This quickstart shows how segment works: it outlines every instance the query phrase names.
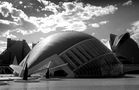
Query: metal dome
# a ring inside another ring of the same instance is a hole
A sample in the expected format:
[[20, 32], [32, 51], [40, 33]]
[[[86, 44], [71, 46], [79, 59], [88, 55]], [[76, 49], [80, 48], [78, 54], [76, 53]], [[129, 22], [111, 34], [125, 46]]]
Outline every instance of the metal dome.
[[61, 32], [59, 33], [53, 34], [47, 37], [36, 45], [31, 51], [29, 54], [28, 61], [29, 68], [35, 65], [39, 62], [41, 62], [41, 60], [43, 60], [49, 57], [54, 54], [59, 54], [70, 47], [84, 40], [93, 38], [95, 38], [90, 35], [80, 32]]

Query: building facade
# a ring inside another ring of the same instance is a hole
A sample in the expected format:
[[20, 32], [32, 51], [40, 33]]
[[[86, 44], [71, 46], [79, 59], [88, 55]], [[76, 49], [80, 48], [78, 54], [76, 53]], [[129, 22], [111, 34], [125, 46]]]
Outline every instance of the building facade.
[[115, 53], [118, 58], [124, 65], [124, 72], [128, 73], [130, 72], [139, 73], [139, 48], [137, 43], [131, 38], [129, 33], [125, 33], [123, 34], [118, 36], [118, 35], [111, 34], [110, 37], [110, 42], [112, 51]]
[[19, 41], [21, 40], [13, 40], [9, 38], [7, 40], [7, 46], [6, 50], [1, 53], [0, 56], [0, 66], [3, 67], [4, 66], [8, 66], [13, 63], [14, 58], [16, 57], [18, 65], [22, 60], [23, 60], [25, 56], [29, 53], [30, 49], [30, 48], [25, 40]]

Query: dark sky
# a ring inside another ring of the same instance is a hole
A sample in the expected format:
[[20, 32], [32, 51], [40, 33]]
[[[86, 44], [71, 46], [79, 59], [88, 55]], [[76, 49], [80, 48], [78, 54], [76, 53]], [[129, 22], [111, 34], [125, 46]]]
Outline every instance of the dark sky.
[[70, 30], [84, 32], [92, 35], [104, 42], [107, 42], [109, 39], [109, 34], [112, 33], [119, 35], [124, 33], [128, 31], [129, 32], [131, 33], [131, 37], [135, 39], [138, 43], [139, 39], [138, 41], [139, 34], [138, 36], [139, 28], [139, 1], [137, 0], [48, 0], [50, 1], [44, 0], [0, 0], [0, 48], [0, 52], [4, 50], [6, 46], [6, 38], [21, 39], [26, 39], [28, 43], [37, 42], [41, 40], [51, 34], [61, 31], [72, 31]]

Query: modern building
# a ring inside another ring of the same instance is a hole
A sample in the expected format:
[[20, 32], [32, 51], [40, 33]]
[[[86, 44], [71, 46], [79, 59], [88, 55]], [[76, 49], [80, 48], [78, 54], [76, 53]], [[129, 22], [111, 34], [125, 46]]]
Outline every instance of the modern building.
[[71, 78], [78, 77], [103, 77], [118, 76], [123, 74], [123, 67], [119, 60], [116, 57], [106, 46], [93, 36], [80, 32], [61, 32], [49, 36], [40, 42], [36, 45], [34, 47], [26, 57], [20, 64], [20, 66], [24, 67], [27, 62], [28, 70], [28, 74], [31, 75], [37, 73], [45, 73], [49, 68], [50, 75], [54, 77], [60, 76], [63, 77], [73, 77]]
[[[124, 65], [126, 67], [127, 67], [129, 68], [125, 70], [130, 71], [139, 70], [139, 48], [137, 43], [131, 38], [130, 39], [130, 34], [128, 33], [124, 33], [126, 34], [118, 35], [120, 36], [112, 34], [110, 36], [110, 43], [112, 51], [114, 52], [119, 59]], [[139, 71], [138, 72], [139, 74]]]
[[[18, 59], [17, 60], [18, 65], [25, 57], [29, 52], [30, 50], [30, 48], [25, 40], [20, 41], [22, 40], [13, 40], [9, 38], [7, 40], [7, 46], [6, 50], [1, 53], [0, 56], [0, 64], [1, 68], [4, 68], [2, 67], [7, 68], [5, 67], [9, 68], [6, 66], [8, 66], [13, 63], [14, 58]], [[6, 73], [4, 69], [2, 69], [0, 69], [4, 71], [1, 71]], [[7, 72], [9, 73], [8, 70]]]

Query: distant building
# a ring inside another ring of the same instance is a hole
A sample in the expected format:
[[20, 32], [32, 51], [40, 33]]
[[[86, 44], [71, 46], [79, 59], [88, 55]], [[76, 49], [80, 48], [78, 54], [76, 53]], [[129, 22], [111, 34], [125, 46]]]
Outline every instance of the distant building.
[[47, 71], [47, 69], [49, 69], [50, 75], [55, 77], [59, 76], [64, 77], [89, 77], [101, 77], [118, 76], [123, 74], [123, 68], [121, 63], [120, 62], [112, 52], [100, 41], [94, 37], [90, 35], [84, 33], [78, 32], [60, 32], [62, 33], [57, 33], [49, 36], [37, 44], [30, 52], [27, 56], [19, 65], [24, 67], [24, 66], [27, 62], [28, 66], [28, 73], [29, 75], [37, 73], [43, 73]]
[[13, 40], [9, 38], [7, 40], [7, 47], [5, 51], [3, 51], [0, 55], [0, 66], [8, 66], [13, 63], [14, 58], [16, 57], [18, 65], [22, 60], [23, 60], [25, 56], [29, 53], [30, 49], [30, 48], [25, 40], [19, 41], [21, 40]]
[[116, 54], [118, 57], [121, 56], [119, 57], [123, 56], [123, 57], [128, 59], [129, 61], [130, 59], [129, 63], [130, 61], [133, 65], [133, 62], [135, 64], [139, 64], [139, 48], [136, 42], [131, 38], [130, 39], [130, 34], [128, 33], [126, 33], [119, 36], [117, 36], [113, 34], [110, 35], [110, 38], [111, 36], [110, 41], [111, 47], [114, 53], [116, 53]]
[[[139, 70], [139, 48], [137, 43], [131, 38], [130, 39], [130, 34], [128, 33], [123, 34], [118, 36], [119, 35], [110, 34], [110, 43], [112, 51], [114, 52], [119, 59], [124, 65], [124, 66], [128, 67], [128, 68], [130, 72], [129, 66], [131, 67], [131, 71], [135, 70]], [[135, 67], [132, 66], [137, 66]], [[139, 74], [139, 71], [138, 72]]]

